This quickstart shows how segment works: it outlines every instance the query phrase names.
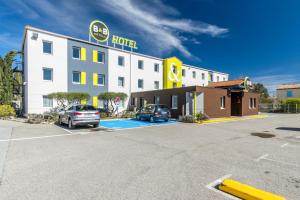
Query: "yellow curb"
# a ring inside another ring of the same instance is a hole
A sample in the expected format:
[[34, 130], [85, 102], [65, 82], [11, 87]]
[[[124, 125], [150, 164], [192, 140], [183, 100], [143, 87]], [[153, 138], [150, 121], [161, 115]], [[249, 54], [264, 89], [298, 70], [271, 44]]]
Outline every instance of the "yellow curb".
[[217, 123], [231, 121], [239, 121], [251, 119], [256, 119], [267, 118], [270, 116], [264, 115], [252, 115], [254, 116], [242, 117], [244, 118], [239, 117], [223, 118], [219, 118], [206, 120], [202, 122], [197, 122], [198, 124], [202, 124]]
[[225, 192], [245, 200], [286, 200], [284, 197], [268, 192], [258, 189], [255, 188], [245, 184], [240, 183], [236, 181], [229, 179], [225, 179], [221, 184], [219, 187], [219, 189]]

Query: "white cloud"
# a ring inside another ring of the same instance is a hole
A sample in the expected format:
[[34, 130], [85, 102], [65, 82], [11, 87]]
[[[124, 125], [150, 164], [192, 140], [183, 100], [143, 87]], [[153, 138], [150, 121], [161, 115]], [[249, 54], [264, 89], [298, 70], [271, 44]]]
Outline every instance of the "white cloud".
[[[158, 13], [159, 12], [152, 13], [151, 10], [144, 9], [144, 6], [139, 7], [137, 3], [130, 0], [104, 0], [97, 3], [107, 12], [119, 17], [124, 22], [136, 27], [140, 31], [144, 34], [144, 39], [149, 41], [149, 38], [153, 38], [150, 42], [152, 46], [163, 51], [170, 51], [175, 48], [188, 57], [192, 57], [192, 54], [188, 50], [183, 44], [182, 39], [181, 41], [177, 34], [184, 33], [188, 33], [197, 35], [200, 34], [207, 34], [213, 37], [227, 33], [228, 29], [205, 23], [201, 22], [197, 22], [189, 19], [176, 19], [166, 16], [164, 12]], [[158, 2], [164, 7], [164, 10], [174, 10], [174, 8], [164, 4], [162, 1], [156, 0]], [[151, 6], [152, 1], [148, 1], [148, 6], [152, 7]]]

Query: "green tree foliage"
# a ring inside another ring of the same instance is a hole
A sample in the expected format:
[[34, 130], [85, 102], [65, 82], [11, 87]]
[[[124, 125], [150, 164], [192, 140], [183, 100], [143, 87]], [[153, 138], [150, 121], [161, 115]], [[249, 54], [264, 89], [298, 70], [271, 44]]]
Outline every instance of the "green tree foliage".
[[115, 103], [116, 98], [120, 98], [120, 100], [124, 100], [128, 97], [126, 93], [118, 92], [106, 92], [102, 93], [98, 95], [98, 99], [100, 99], [104, 101], [106, 106], [107, 104], [108, 106], [107, 108], [109, 113], [114, 114], [114, 113], [116, 110], [116, 101]]
[[16, 53], [15, 51], [10, 51], [3, 57], [0, 56], [0, 104], [11, 104], [13, 99], [13, 82], [14, 84], [13, 72], [12, 67]]
[[298, 108], [300, 108], [300, 98], [289, 98], [291, 99], [287, 99], [284, 103], [286, 104], [297, 105]]
[[47, 95], [48, 97], [56, 100], [59, 107], [66, 108], [67, 105], [70, 104], [75, 104], [80, 103], [81, 100], [88, 100], [90, 99], [90, 95], [88, 93], [76, 92], [54, 92], [56, 93], [51, 93]]
[[259, 93], [260, 95], [260, 102], [263, 103], [272, 103], [272, 101], [269, 97], [269, 93], [267, 88], [262, 84], [261, 83], [258, 83], [254, 84], [252, 89], [250, 90], [253, 92]]

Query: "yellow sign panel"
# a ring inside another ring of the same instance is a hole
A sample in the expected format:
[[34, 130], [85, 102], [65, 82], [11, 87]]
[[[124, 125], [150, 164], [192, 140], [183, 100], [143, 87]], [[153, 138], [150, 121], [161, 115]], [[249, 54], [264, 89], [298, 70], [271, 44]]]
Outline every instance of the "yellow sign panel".
[[182, 87], [182, 61], [181, 61], [176, 57], [172, 57], [170, 58], [164, 59], [163, 64], [163, 69], [164, 67], [163, 74], [164, 89]]

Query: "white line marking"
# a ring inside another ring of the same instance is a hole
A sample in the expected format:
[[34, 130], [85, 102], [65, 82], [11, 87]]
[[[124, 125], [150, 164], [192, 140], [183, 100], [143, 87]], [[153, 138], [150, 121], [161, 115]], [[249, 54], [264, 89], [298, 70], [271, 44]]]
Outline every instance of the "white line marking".
[[286, 143], [280, 146], [282, 148], [286, 147], [289, 143]]
[[39, 139], [43, 139], [57, 137], [68, 136], [77, 135], [81, 135], [83, 134], [79, 132], [79, 133], [64, 134], [54, 135], [42, 136], [32, 137], [28, 137], [16, 138], [12, 139], [0, 140], [0, 142], [16, 141], [31, 140]]
[[298, 164], [281, 161], [278, 161], [273, 159], [267, 158], [262, 158], [262, 159], [274, 162], [283, 164], [291, 166], [299, 167], [299, 165]]
[[269, 156], [269, 154], [265, 154], [261, 156], [258, 158], [254, 160], [257, 162], [258, 162], [262, 159], [264, 159]]
[[222, 195], [230, 199], [236, 200], [240, 199], [239, 198], [232, 196], [231, 195], [221, 191], [215, 188], [215, 186], [220, 184], [223, 180], [228, 178], [232, 176], [232, 174], [227, 174], [229, 175], [226, 175], [206, 185], [206, 188]]

